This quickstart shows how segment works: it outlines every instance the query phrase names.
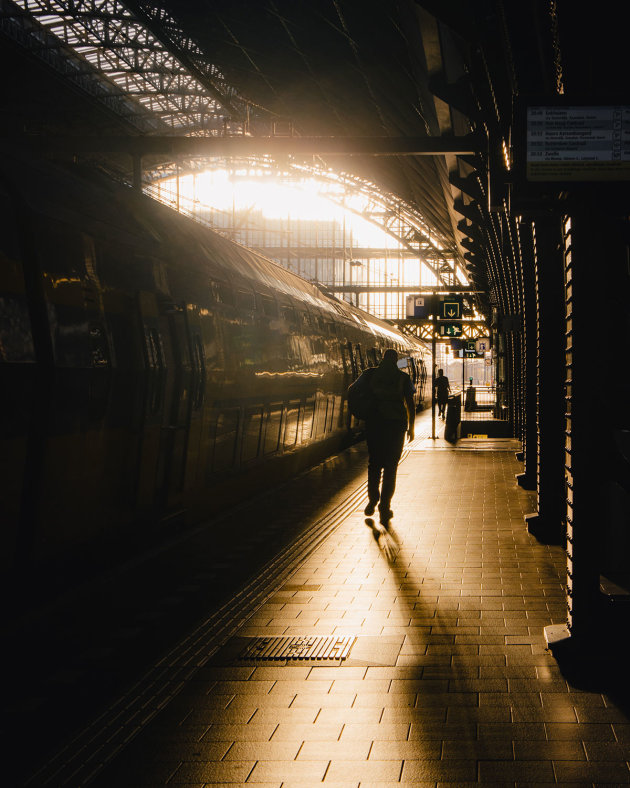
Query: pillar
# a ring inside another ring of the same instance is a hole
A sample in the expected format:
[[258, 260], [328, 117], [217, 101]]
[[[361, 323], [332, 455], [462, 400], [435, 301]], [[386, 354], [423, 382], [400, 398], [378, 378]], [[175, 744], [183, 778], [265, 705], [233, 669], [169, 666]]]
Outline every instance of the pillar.
[[535, 490], [537, 483], [538, 449], [537, 418], [537, 337], [535, 255], [533, 229], [531, 223], [521, 223], [518, 228], [520, 240], [524, 308], [523, 331], [523, 396], [524, 422], [522, 430], [522, 452], [517, 456], [524, 464], [523, 472], [516, 476], [518, 484], [526, 490]]
[[536, 475], [537, 510], [525, 518], [529, 531], [545, 543], [562, 543], [564, 536], [566, 509], [564, 489], [564, 345], [565, 317], [561, 221], [558, 217], [536, 219], [533, 227], [536, 310], [536, 430], [537, 434]]

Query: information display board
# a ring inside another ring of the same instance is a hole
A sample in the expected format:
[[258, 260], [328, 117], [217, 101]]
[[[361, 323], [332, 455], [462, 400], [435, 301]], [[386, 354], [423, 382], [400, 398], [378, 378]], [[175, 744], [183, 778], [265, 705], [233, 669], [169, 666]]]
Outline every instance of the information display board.
[[565, 183], [591, 181], [617, 181], [630, 180], [630, 104], [583, 104], [572, 102], [568, 96], [552, 103], [528, 103], [522, 108], [521, 123], [525, 123], [525, 178], [527, 182]]

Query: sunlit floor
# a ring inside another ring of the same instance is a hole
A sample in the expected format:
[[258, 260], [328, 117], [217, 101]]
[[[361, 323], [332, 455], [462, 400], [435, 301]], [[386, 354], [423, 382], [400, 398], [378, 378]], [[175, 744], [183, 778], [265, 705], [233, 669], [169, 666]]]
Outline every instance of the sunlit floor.
[[[534, 509], [533, 496], [516, 485], [515, 476], [522, 468], [507, 442], [473, 451], [454, 448], [442, 440], [431, 442], [429, 413], [419, 419], [416, 439], [400, 464], [391, 530], [385, 535], [364, 518], [365, 493], [352, 482], [346, 491], [353, 506], [338, 517], [326, 538], [305, 551], [271, 594], [247, 608], [227, 639], [212, 654], [184, 647], [163, 665], [163, 682], [173, 684], [160, 712], [121, 727], [118, 753], [94, 762], [92, 784], [104, 787], [257, 784], [272, 786], [371, 786], [395, 784], [422, 786], [488, 784], [508, 786], [543, 785], [624, 784], [630, 782], [630, 721], [616, 701], [614, 690], [578, 687], [568, 681], [545, 646], [543, 627], [565, 621], [565, 560], [562, 548], [542, 545], [526, 531], [523, 516]], [[351, 636], [352, 647], [344, 661], [246, 661], [239, 656], [251, 637]], [[177, 665], [177, 680], [168, 672]], [[326, 495], [321, 486], [312, 495]]]

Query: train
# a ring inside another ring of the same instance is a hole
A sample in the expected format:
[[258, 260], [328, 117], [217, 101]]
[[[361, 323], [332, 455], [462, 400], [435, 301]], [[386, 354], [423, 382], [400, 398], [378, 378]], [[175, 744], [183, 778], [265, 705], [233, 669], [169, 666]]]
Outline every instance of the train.
[[237, 244], [92, 167], [15, 155], [0, 164], [0, 209], [5, 225], [0, 237], [0, 365], [3, 381], [0, 519], [2, 523], [3, 569], [20, 571], [67, 564], [96, 555], [148, 544], [171, 525], [203, 522], [231, 504], [306, 469], [360, 437], [360, 424], [349, 415], [345, 396], [348, 386], [365, 367], [377, 364], [386, 347], [396, 348], [414, 383], [418, 409], [430, 402], [430, 353], [424, 344], [296, 275], [254, 251]]

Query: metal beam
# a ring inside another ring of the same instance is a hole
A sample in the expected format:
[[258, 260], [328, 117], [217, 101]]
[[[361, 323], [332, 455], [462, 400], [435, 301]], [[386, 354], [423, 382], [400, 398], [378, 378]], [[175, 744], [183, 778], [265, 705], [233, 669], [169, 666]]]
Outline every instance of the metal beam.
[[[281, 258], [285, 257], [326, 260], [349, 261], [348, 256], [349, 250], [338, 244], [334, 247], [328, 246], [309, 247], [300, 245], [290, 246], [271, 246], [252, 243], [251, 247], [260, 253], [273, 258]], [[419, 259], [421, 255], [406, 248], [395, 249], [359, 247], [354, 246], [351, 251], [352, 257], [360, 260], [377, 258], [399, 259]], [[235, 232], [263, 232], [261, 227], [254, 226], [250, 227], [217, 227], [222, 233]], [[265, 231], [277, 234], [281, 231], [270, 229]]]
[[74, 137], [70, 136], [33, 136], [13, 139], [40, 150], [74, 153], [126, 153], [130, 155], [160, 155], [194, 157], [279, 155], [364, 156], [431, 156], [449, 154], [460, 155], [478, 152], [481, 148], [481, 139], [474, 135], [439, 137], [267, 137], [234, 136], [230, 137], [138, 136], [121, 137], [115, 136]]
[[[422, 321], [401, 318], [389, 321], [399, 329], [405, 333], [418, 337], [425, 340], [433, 340], [450, 343], [450, 338], [439, 335], [439, 322]], [[490, 335], [490, 327], [485, 323], [481, 321], [462, 321], [462, 335], [457, 339], [476, 339]]]
[[407, 292], [419, 295], [432, 295], [437, 293], [448, 294], [474, 294], [486, 291], [482, 291], [468, 288], [436, 287], [429, 290], [418, 285], [368, 285], [356, 284], [354, 285], [322, 285], [325, 289], [335, 293], [366, 293], [395, 292]]

